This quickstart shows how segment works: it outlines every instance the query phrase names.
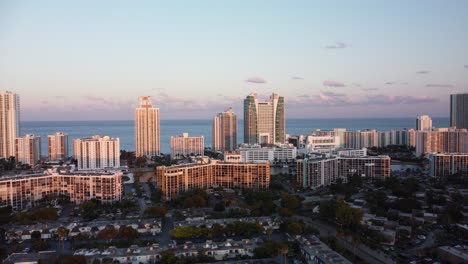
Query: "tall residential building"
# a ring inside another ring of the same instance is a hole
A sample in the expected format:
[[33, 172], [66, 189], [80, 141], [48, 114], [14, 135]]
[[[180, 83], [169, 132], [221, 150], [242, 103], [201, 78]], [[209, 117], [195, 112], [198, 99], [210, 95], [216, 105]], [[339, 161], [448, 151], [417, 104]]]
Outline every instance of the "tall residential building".
[[176, 158], [182, 156], [193, 156], [204, 155], [204, 136], [194, 137], [189, 137], [188, 133], [184, 133], [179, 136], [171, 136], [170, 144], [171, 148], [171, 158]]
[[45, 173], [7, 176], [0, 178], [0, 206], [6, 206], [10, 205], [14, 210], [19, 210], [32, 207], [40, 204], [44, 197], [63, 195], [70, 197], [71, 202], [79, 203], [87, 200], [96, 199], [102, 202], [113, 202], [121, 200], [122, 190], [122, 172], [90, 173], [77, 172], [69, 173], [60, 173], [55, 172], [51, 173]]
[[195, 163], [171, 166], [170, 167], [160, 166], [156, 168], [156, 174], [158, 185], [167, 200], [173, 199], [182, 192], [193, 189], [203, 189], [220, 186], [225, 188], [246, 189], [268, 189], [270, 180], [270, 166], [269, 162], [261, 163], [229, 163], [217, 161], [213, 161], [208, 164], [197, 164]]
[[16, 161], [25, 164], [34, 165], [40, 160], [41, 148], [41, 137], [28, 134], [26, 136], [15, 138], [15, 143]]
[[450, 125], [451, 127], [455, 127], [461, 129], [468, 129], [468, 93], [464, 93], [466, 94], [451, 94], [450, 97]]
[[421, 115], [423, 116], [419, 116], [416, 120], [416, 130], [419, 131], [428, 131], [432, 130], [432, 119], [427, 115]]
[[236, 149], [237, 145], [237, 117], [230, 106], [226, 111], [218, 114], [214, 118], [213, 123], [212, 140], [213, 140], [212, 144], [213, 150], [218, 151], [232, 151]]
[[465, 129], [444, 129], [440, 128], [432, 131], [416, 131], [416, 152], [416, 156], [418, 156], [434, 152], [441, 153], [468, 153], [468, 131]]
[[108, 136], [100, 137], [98, 134], [90, 138], [78, 139], [73, 139], [73, 157], [78, 160], [77, 168], [80, 170], [92, 170], [101, 169], [116, 168], [120, 167], [120, 143], [119, 138], [111, 138]]
[[20, 111], [19, 96], [15, 93], [10, 92], [0, 92], [0, 157], [8, 158], [16, 155], [15, 150], [15, 139], [19, 136], [20, 130], [19, 123], [20, 125]]
[[244, 99], [244, 143], [249, 144], [261, 144], [265, 143], [270, 144], [285, 143], [285, 120], [284, 97], [280, 96], [277, 94], [273, 93], [268, 102], [259, 102], [256, 93], [252, 93]]
[[150, 158], [160, 154], [160, 113], [159, 108], [153, 107], [152, 102], [150, 96], [140, 96], [139, 99], [139, 104], [135, 111], [135, 139], [136, 155], [137, 157], [146, 156]]
[[56, 132], [55, 134], [49, 135], [48, 136], [48, 159], [51, 160], [63, 160], [67, 158], [68, 158], [69, 153], [68, 146], [69, 148], [68, 139], [68, 134], [66, 134], [62, 132]]
[[378, 134], [376, 130], [372, 129], [370, 129], [361, 131], [360, 130], [354, 131], [346, 131], [344, 132], [345, 148], [359, 149], [363, 148], [367, 148], [371, 147], [378, 146]]

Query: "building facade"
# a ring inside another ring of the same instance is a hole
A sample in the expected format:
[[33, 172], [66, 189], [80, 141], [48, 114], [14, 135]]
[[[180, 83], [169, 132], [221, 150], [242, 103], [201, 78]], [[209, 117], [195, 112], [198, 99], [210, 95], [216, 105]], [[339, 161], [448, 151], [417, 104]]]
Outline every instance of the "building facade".
[[0, 206], [6, 206], [10, 205], [15, 210], [19, 210], [32, 207], [38, 205], [43, 198], [48, 197], [56, 197], [62, 195], [70, 197], [70, 201], [77, 203], [95, 198], [103, 202], [112, 202], [121, 200], [122, 190], [122, 172], [113, 172], [111, 173], [55, 173], [37, 174], [19, 175], [0, 178]]
[[171, 145], [171, 158], [175, 159], [176, 158], [184, 156], [195, 156], [204, 155], [204, 136], [193, 137], [189, 137], [189, 133], [184, 133], [179, 136], [171, 136], [170, 147]]
[[152, 102], [150, 96], [140, 96], [139, 99], [139, 104], [135, 111], [135, 139], [136, 157], [145, 156], [149, 158], [160, 154], [160, 113], [159, 108], [153, 107]]
[[464, 93], [466, 94], [451, 94], [450, 97], [450, 125], [451, 127], [455, 127], [459, 129], [468, 129], [468, 93]]
[[352, 176], [356, 175], [367, 178], [376, 179], [383, 179], [390, 176], [390, 156], [361, 156], [357, 157], [347, 156], [338, 156], [340, 157], [327, 158], [305, 159], [297, 161], [297, 183], [304, 188], [316, 188], [322, 186], [327, 186], [333, 183], [340, 179], [346, 182], [348, 176]]
[[212, 144], [213, 150], [218, 151], [234, 151], [237, 147], [237, 117], [230, 106], [225, 112], [220, 113], [215, 116], [213, 121], [212, 140], [213, 140]]
[[378, 146], [378, 134], [376, 130], [372, 129], [367, 129], [369, 130], [362, 130], [364, 131], [359, 130], [355, 131], [345, 131], [344, 134], [344, 141], [345, 139], [344, 147], [346, 148], [357, 149], [373, 147]]
[[468, 131], [465, 129], [444, 129], [436, 129], [432, 131], [416, 131], [416, 155], [419, 156], [430, 153], [434, 152], [439, 153], [468, 153]]
[[15, 143], [16, 161], [23, 164], [34, 165], [41, 159], [40, 154], [41, 156], [41, 138], [38, 136], [27, 134], [26, 136], [15, 138]]
[[98, 134], [90, 138], [78, 139], [73, 139], [73, 156], [77, 161], [77, 168], [80, 170], [90, 170], [114, 168], [120, 168], [120, 143], [119, 138], [111, 138], [108, 136], [100, 137]]
[[156, 172], [158, 182], [158, 186], [162, 191], [166, 199], [170, 200], [176, 197], [181, 193], [188, 190], [210, 188], [220, 186], [224, 188], [245, 189], [265, 189], [269, 188], [270, 176], [270, 165], [268, 162], [264, 163], [229, 163], [212, 161], [210, 164], [191, 164], [177, 165], [168, 167], [162, 166], [157, 167]]
[[429, 156], [430, 172], [430, 176], [437, 177], [446, 177], [452, 175], [456, 173], [461, 173], [467, 176], [468, 172], [468, 154], [454, 153], [430, 153]]
[[16, 155], [15, 148], [15, 139], [19, 137], [20, 131], [20, 109], [19, 96], [15, 93], [10, 92], [0, 92], [0, 157], [8, 158]]
[[265, 102], [259, 102], [256, 93], [252, 93], [244, 99], [244, 143], [249, 144], [262, 144], [264, 143], [268, 144], [285, 143], [285, 116], [284, 97], [280, 96], [277, 94], [272, 94], [269, 101]]
[[56, 132], [55, 134], [49, 135], [48, 136], [48, 159], [51, 160], [64, 160], [68, 157], [69, 153], [68, 134], [66, 134], [62, 132]]
[[241, 162], [276, 162], [274, 161], [283, 162], [289, 162], [295, 160], [297, 156], [297, 148], [291, 145], [282, 144], [284, 145], [279, 145], [272, 147], [262, 147], [259, 145], [246, 145], [239, 147], [238, 151], [241, 157]]
[[419, 131], [428, 131], [432, 130], [432, 119], [427, 115], [421, 115], [423, 116], [419, 116], [416, 120], [416, 130]]

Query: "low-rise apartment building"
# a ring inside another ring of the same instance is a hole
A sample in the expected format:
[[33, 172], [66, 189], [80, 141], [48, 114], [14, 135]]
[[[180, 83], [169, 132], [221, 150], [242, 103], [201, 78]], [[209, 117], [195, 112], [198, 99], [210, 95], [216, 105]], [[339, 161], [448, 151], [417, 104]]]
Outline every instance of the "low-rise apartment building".
[[458, 153], [430, 153], [429, 156], [430, 172], [430, 176], [437, 177], [446, 177], [456, 173], [464, 173], [464, 174], [468, 173], [468, 154]]
[[336, 182], [337, 179], [341, 179], [346, 182], [348, 176], [352, 176], [357, 175], [361, 177], [376, 179], [383, 179], [390, 176], [390, 156], [338, 156], [332, 157], [297, 160], [297, 183], [304, 188], [308, 187], [313, 188], [329, 185]]
[[121, 200], [122, 190], [122, 172], [73, 172], [69, 173], [45, 172], [47, 173], [7, 176], [0, 178], [0, 206], [6, 206], [10, 205], [15, 210], [19, 210], [35, 206], [44, 198], [48, 196], [57, 196], [62, 195], [69, 196], [71, 201], [77, 203], [95, 198], [103, 202], [112, 202]]
[[217, 161], [212, 161], [207, 164], [199, 164], [195, 163], [171, 166], [159, 166], [156, 170], [156, 174], [158, 182], [158, 186], [162, 191], [167, 200], [175, 198], [179, 193], [193, 189], [202, 189], [216, 186], [220, 186], [224, 188], [251, 189], [268, 189], [270, 180], [270, 166], [269, 162], [259, 163], [229, 163]]

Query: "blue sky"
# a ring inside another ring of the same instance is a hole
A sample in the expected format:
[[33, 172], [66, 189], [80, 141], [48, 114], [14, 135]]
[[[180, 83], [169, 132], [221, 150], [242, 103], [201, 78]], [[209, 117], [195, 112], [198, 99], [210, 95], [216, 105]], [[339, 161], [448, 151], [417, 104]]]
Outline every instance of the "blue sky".
[[287, 117], [413, 117], [418, 115], [449, 116], [448, 94], [468, 91], [468, 1], [182, 1], [0, 1], [0, 90], [11, 90], [21, 95], [22, 120], [51, 120], [132, 119], [138, 95], [151, 95], [156, 106], [161, 107], [161, 119], [209, 118], [229, 105], [242, 117], [242, 98], [254, 91], [264, 96], [275, 91], [285, 96]]

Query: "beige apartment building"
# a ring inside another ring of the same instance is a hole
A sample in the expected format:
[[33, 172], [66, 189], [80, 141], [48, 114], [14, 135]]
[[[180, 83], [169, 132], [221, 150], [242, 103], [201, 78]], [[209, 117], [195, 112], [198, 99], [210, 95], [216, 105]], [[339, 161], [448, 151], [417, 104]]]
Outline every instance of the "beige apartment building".
[[179, 136], [171, 136], [170, 142], [171, 152], [171, 158], [173, 159], [184, 156], [193, 156], [204, 155], [204, 136], [190, 137], [188, 133], [184, 133]]
[[15, 93], [6, 91], [8, 92], [0, 92], [0, 157], [7, 158], [16, 156], [15, 143], [15, 139], [19, 137], [20, 131], [20, 107], [19, 96]]
[[159, 108], [155, 108], [152, 104], [151, 97], [149, 96], [140, 96], [139, 99], [139, 103], [135, 111], [135, 139], [136, 157], [145, 156], [149, 158], [156, 156], [160, 154], [160, 112]]
[[216, 151], [234, 151], [237, 147], [237, 115], [233, 112], [231, 106], [225, 111], [220, 113], [215, 116], [213, 121], [212, 140], [212, 149]]
[[465, 129], [455, 129], [442, 128], [431, 131], [416, 131], [416, 155], [419, 156], [421, 155], [435, 152], [436, 153], [468, 153], [468, 131]]
[[7, 176], [0, 178], [0, 206], [6, 206], [10, 205], [15, 210], [19, 210], [32, 207], [38, 205], [42, 199], [48, 196], [53, 197], [64, 195], [70, 197], [71, 202], [79, 203], [94, 198], [103, 202], [113, 202], [121, 200], [122, 190], [122, 172], [116, 172], [97, 173], [93, 172], [73, 172], [71, 173], [50, 173]]
[[26, 136], [15, 138], [15, 145], [16, 161], [25, 164], [34, 165], [42, 158], [40, 157], [41, 151], [41, 138], [38, 136], [27, 134]]
[[170, 166], [171, 167], [161, 166], [157, 167], [156, 171], [158, 186], [162, 191], [166, 199], [170, 200], [176, 197], [181, 193], [188, 190], [197, 189], [202, 189], [220, 186], [224, 188], [243, 189], [265, 189], [269, 188], [270, 176], [270, 162], [260, 163], [228, 163], [217, 161], [213, 161], [208, 164], [189, 164]]
[[48, 159], [53, 161], [58, 160], [64, 160], [68, 157], [69, 153], [68, 134], [66, 134], [62, 132], [56, 132], [55, 134], [49, 135], [48, 136]]

